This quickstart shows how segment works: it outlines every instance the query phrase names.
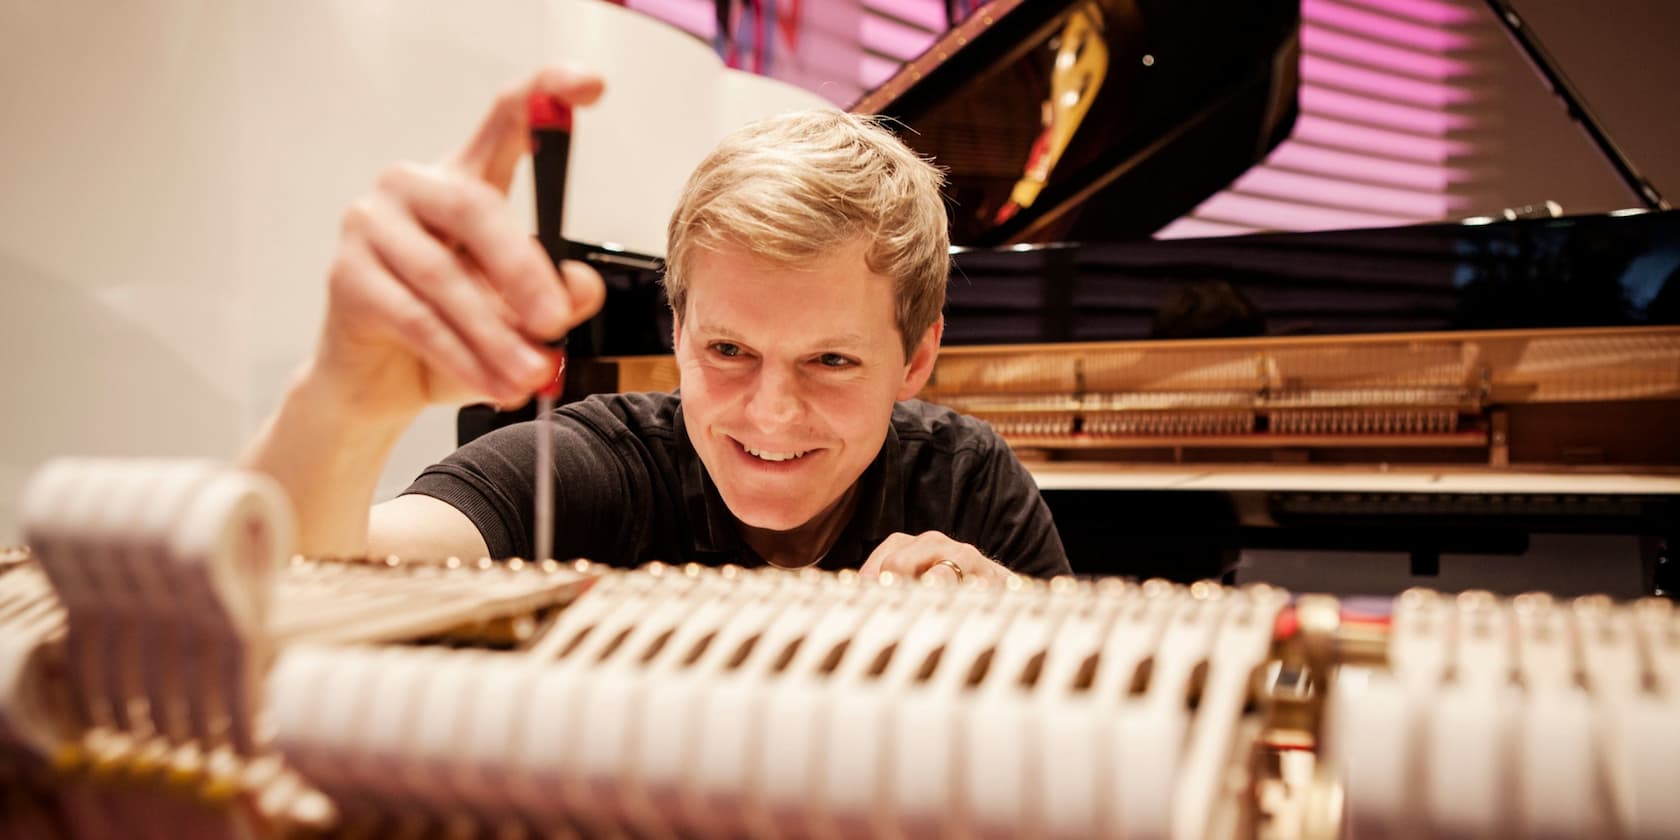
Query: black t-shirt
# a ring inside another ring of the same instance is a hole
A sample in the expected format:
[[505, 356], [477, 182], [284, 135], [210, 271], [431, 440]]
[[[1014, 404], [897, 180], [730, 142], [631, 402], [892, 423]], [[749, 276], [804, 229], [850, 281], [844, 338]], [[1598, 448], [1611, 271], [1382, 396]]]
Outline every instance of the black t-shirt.
[[[684, 430], [681, 402], [676, 393], [598, 395], [556, 410], [554, 417], [556, 486], [554, 554], [628, 567], [647, 562], [764, 565], [745, 543], [736, 524]], [[855, 512], [819, 566], [826, 569], [859, 568], [882, 539], [895, 532], [937, 531], [978, 548], [983, 554], [1021, 574], [1044, 577], [1070, 572], [1064, 548], [1031, 476], [987, 424], [922, 401], [897, 402], [881, 452], [863, 474]], [[533, 512], [534, 424], [525, 423], [502, 428], [474, 441], [423, 472], [406, 492], [433, 496], [463, 511], [481, 532], [492, 557], [530, 556]]]

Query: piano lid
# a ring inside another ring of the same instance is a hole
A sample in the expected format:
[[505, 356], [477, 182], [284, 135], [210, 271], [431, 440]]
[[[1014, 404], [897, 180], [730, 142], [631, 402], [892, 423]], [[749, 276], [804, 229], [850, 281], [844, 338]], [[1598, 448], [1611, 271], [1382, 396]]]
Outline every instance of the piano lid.
[[1295, 0], [993, 0], [852, 106], [853, 112], [888, 116], [902, 124], [901, 139], [949, 170], [953, 244], [970, 247], [1057, 241], [1099, 242], [1143, 239], [1224, 187], [1288, 136], [1297, 114], [1299, 5]]

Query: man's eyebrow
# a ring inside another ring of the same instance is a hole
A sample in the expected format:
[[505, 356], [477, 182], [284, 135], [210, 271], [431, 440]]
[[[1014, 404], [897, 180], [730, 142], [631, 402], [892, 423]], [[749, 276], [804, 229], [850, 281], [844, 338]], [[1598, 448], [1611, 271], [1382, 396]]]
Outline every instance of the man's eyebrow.
[[861, 335], [854, 333], [846, 333], [833, 336], [812, 343], [816, 346], [829, 347], [845, 349], [864, 347], [868, 343]]
[[[862, 335], [855, 333], [845, 333], [809, 342], [809, 346], [822, 348], [851, 349], [867, 346], [867, 341]], [[720, 325], [701, 322], [696, 326], [696, 331], [700, 334], [721, 339], [746, 343], [746, 339], [727, 327]]]
[[719, 325], [701, 322], [696, 325], [696, 331], [700, 333], [721, 338], [737, 341], [744, 340], [738, 334], [726, 327]]

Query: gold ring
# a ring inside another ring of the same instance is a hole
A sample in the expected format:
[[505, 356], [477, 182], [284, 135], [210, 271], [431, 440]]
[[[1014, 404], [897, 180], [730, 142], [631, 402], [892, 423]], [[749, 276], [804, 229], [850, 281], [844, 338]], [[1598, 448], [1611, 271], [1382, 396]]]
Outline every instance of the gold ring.
[[955, 574], [957, 583], [962, 583], [965, 578], [965, 572], [957, 563], [949, 559], [941, 559], [934, 566], [946, 566]]

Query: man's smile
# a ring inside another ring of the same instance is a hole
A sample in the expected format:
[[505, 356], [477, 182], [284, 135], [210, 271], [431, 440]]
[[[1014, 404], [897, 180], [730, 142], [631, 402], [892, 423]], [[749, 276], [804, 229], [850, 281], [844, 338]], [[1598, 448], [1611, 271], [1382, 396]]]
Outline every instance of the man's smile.
[[789, 469], [802, 465], [813, 457], [820, 454], [823, 450], [819, 448], [805, 448], [797, 449], [789, 447], [774, 448], [750, 446], [732, 437], [728, 437], [734, 449], [741, 454], [747, 462], [759, 467], [775, 469]]

